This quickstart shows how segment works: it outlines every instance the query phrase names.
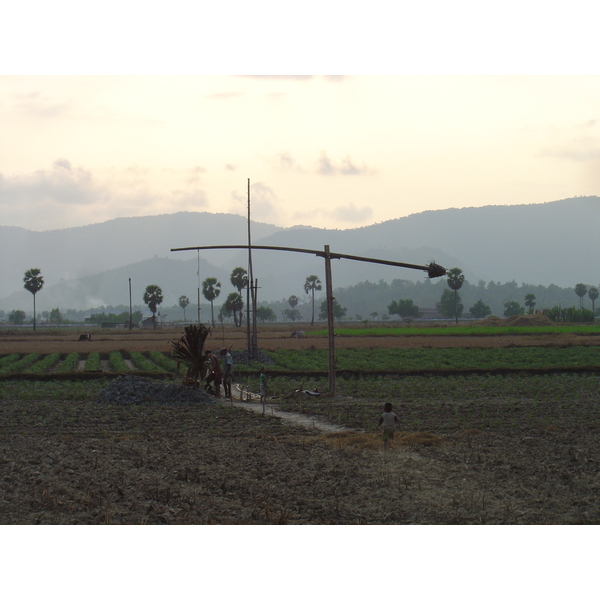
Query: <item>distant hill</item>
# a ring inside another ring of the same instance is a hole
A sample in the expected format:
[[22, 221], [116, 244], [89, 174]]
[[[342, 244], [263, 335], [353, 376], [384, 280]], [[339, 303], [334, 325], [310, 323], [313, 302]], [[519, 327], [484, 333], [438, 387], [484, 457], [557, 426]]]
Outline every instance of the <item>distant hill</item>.
[[[253, 244], [306, 248], [321, 251], [326, 243], [332, 251], [424, 265], [433, 260], [447, 268], [460, 267], [468, 281], [476, 285], [479, 280], [573, 287], [578, 282], [599, 286], [600, 272], [596, 265], [600, 250], [600, 198], [594, 196], [530, 205], [485, 207], [428, 211], [365, 227], [348, 230], [331, 230], [309, 227], [282, 228], [260, 223], [252, 223]], [[241, 216], [204, 213], [178, 213], [151, 217], [121, 218], [90, 226], [43, 232], [33, 232], [20, 228], [0, 226], [0, 310], [31, 309], [31, 295], [22, 289], [22, 279], [26, 269], [40, 267], [46, 284], [38, 296], [39, 311], [54, 307], [85, 308], [100, 305], [128, 303], [128, 277], [132, 278], [135, 303], [139, 303], [146, 285], [157, 284], [163, 288], [166, 305], [174, 303], [182, 293], [194, 301], [197, 296], [197, 252], [171, 252], [171, 248], [205, 245], [242, 245], [247, 243], [247, 221]], [[255, 250], [253, 254], [254, 273], [259, 285], [259, 300], [280, 300], [293, 294], [304, 298], [303, 284], [308, 275], [315, 274], [324, 282], [324, 260], [308, 254]], [[333, 262], [333, 287], [342, 288], [366, 281], [403, 279], [423, 282], [425, 272], [343, 260]], [[237, 266], [247, 267], [247, 251], [208, 250], [201, 253], [200, 279], [215, 276], [222, 282], [222, 300], [234, 289], [229, 282], [230, 271]]]

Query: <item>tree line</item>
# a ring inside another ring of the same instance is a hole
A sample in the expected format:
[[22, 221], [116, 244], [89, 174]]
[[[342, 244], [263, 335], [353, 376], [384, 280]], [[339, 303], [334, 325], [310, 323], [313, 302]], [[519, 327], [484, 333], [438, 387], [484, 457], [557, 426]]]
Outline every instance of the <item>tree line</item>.
[[[519, 287], [515, 281], [503, 284], [491, 281], [487, 283], [481, 280], [475, 285], [468, 283], [461, 269], [453, 268], [448, 271], [447, 278], [441, 278], [434, 283], [429, 279], [417, 283], [406, 280], [395, 280], [390, 284], [381, 280], [377, 285], [368, 281], [345, 288], [336, 288], [333, 304], [335, 319], [387, 319], [395, 315], [404, 318], [418, 318], [424, 308], [434, 309], [443, 317], [457, 320], [463, 317], [482, 319], [490, 315], [505, 317], [543, 311], [555, 320], [592, 320], [599, 311], [594, 305], [599, 295], [598, 287], [580, 283], [571, 288], [523, 284]], [[288, 321], [310, 320], [312, 326], [316, 320], [327, 320], [327, 300], [320, 302], [318, 315], [315, 311], [315, 293], [322, 290], [322, 283], [316, 275], [308, 275], [303, 285], [307, 300], [303, 304], [296, 294], [275, 302], [263, 302], [257, 308], [257, 320], [264, 322], [281, 320]], [[241, 327], [244, 321], [244, 302], [242, 291], [248, 287], [248, 272], [242, 267], [235, 267], [230, 276], [230, 282], [235, 291], [229, 294], [216, 313], [217, 320], [232, 319], [236, 327]], [[43, 289], [44, 281], [39, 268], [27, 270], [23, 279], [24, 287], [33, 295], [33, 329], [37, 326], [36, 295]], [[210, 304], [212, 326], [215, 326], [215, 301], [221, 294], [222, 284], [214, 277], [207, 277], [202, 283], [202, 294]], [[146, 288], [142, 299], [152, 314], [152, 322], [156, 327], [158, 307], [163, 303], [163, 292], [159, 285], [150, 284]], [[97, 313], [88, 318], [91, 323], [122, 322], [129, 320], [129, 311], [124, 311], [118, 314]], [[58, 324], [65, 320], [59, 308], [41, 313], [48, 323]], [[25, 322], [26, 314], [21, 310], [13, 310], [8, 317], [9, 322], [19, 325]], [[181, 294], [177, 304], [183, 312], [183, 320], [187, 321], [186, 309], [191, 303], [187, 296]], [[141, 321], [142, 313], [138, 310], [133, 315], [133, 322]], [[579, 298], [579, 309], [572, 305], [574, 295]], [[591, 305], [591, 311], [586, 305], [586, 299]]]

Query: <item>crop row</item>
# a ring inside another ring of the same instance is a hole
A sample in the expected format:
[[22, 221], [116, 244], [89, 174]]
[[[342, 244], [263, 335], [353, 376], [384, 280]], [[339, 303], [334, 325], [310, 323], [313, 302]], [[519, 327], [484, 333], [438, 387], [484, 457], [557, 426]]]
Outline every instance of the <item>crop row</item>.
[[134, 371], [161, 373], [172, 373], [177, 371], [177, 364], [163, 353], [157, 352], [142, 353], [138, 352], [123, 353], [115, 350], [107, 355], [102, 355], [97, 352], [91, 352], [86, 355], [81, 355], [75, 352], [64, 355], [57, 353], [46, 354], [30, 353], [22, 355], [14, 353], [0, 357], [0, 376], [12, 375], [17, 373], [32, 374], [49, 374], [54, 373], [65, 374], [79, 372], [105, 372], [124, 373]]
[[[550, 370], [587, 369], [600, 368], [600, 346], [567, 346], [563, 347], [459, 348], [412, 348], [340, 349], [336, 351], [336, 370], [362, 374], [401, 373], [408, 374], [415, 371], [438, 371], [483, 370], [490, 371], [540, 369]], [[151, 373], [173, 373], [177, 371], [177, 363], [163, 352], [125, 352], [115, 351], [105, 355], [95, 352], [84, 355], [73, 353], [66, 355], [33, 353], [22, 355], [15, 353], [0, 357], [0, 376], [18, 373], [67, 373], [79, 371], [125, 373], [129, 371], [141, 371]], [[266, 367], [272, 372], [301, 373], [325, 373], [328, 368], [328, 354], [326, 349], [278, 350], [267, 353], [273, 362]], [[255, 372], [258, 368], [257, 364], [235, 364], [234, 372]]]

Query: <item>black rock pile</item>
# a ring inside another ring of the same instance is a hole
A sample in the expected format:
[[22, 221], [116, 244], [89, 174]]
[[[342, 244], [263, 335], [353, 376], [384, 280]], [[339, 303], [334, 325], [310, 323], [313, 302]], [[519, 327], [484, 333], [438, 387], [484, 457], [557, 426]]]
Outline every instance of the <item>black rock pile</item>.
[[97, 402], [122, 405], [190, 403], [216, 403], [215, 397], [201, 390], [187, 387], [179, 383], [168, 383], [135, 376], [122, 376], [115, 379], [105, 387], [97, 398]]

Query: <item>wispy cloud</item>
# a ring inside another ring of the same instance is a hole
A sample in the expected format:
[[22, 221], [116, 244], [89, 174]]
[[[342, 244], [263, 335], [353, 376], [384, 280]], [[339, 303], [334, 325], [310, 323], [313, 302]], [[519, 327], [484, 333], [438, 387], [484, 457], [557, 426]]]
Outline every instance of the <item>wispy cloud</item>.
[[148, 178], [148, 170], [132, 167], [108, 174], [102, 181], [89, 170], [75, 166], [66, 158], [55, 160], [51, 168], [20, 176], [5, 176], [0, 173], [0, 209], [4, 224], [19, 224], [33, 230], [42, 230], [93, 223], [121, 216], [137, 216], [162, 213], [166, 204], [174, 212], [180, 210], [195, 210], [208, 204], [205, 192], [182, 177], [183, 186], [166, 193], [155, 193]]
[[324, 151], [321, 156], [317, 161], [316, 166], [316, 170], [318, 174], [325, 175], [370, 175], [375, 171], [364, 164], [361, 166], [357, 166], [349, 156], [343, 158], [339, 164], [334, 163], [327, 155]]
[[[262, 220], [272, 223], [278, 222], [282, 218], [281, 201], [272, 188], [262, 182], [252, 183], [251, 190], [251, 215], [253, 219]], [[246, 214], [248, 196], [234, 191], [232, 194], [233, 203], [229, 211], [238, 214]]]
[[355, 224], [365, 223], [372, 219], [373, 212], [370, 206], [357, 207], [352, 203], [338, 206], [331, 209], [320, 208], [309, 211], [296, 211], [293, 216], [294, 221], [305, 225], [318, 226], [324, 219], [331, 220], [344, 224], [350, 223]]

